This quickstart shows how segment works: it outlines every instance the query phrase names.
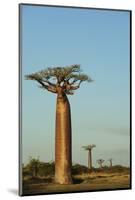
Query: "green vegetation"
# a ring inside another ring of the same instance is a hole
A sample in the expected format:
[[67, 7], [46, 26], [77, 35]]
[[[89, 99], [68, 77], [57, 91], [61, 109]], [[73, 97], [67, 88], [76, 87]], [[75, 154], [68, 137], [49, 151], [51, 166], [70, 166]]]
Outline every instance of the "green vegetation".
[[[23, 164], [23, 178], [27, 178], [44, 177], [49, 177], [47, 176], [53, 177], [55, 173], [55, 163], [53, 162], [43, 162], [38, 159], [31, 158], [28, 164], [24, 166]], [[119, 165], [114, 165], [116, 166], [108, 167], [110, 166], [105, 166], [101, 168], [94, 168], [93, 166], [92, 171], [94, 173], [102, 172], [107, 173], [128, 173], [130, 172], [130, 168]], [[86, 174], [91, 172], [89, 168], [83, 165], [78, 164], [74, 164], [72, 167], [72, 175], [79, 175]]]
[[30, 158], [29, 162], [26, 166], [22, 165], [23, 169], [23, 195], [30, 194], [52, 193], [62, 192], [83, 191], [99, 190], [114, 189], [126, 188], [130, 188], [130, 168], [119, 165], [111, 166], [104, 166], [101, 168], [94, 168], [93, 166], [92, 170], [87, 167], [83, 165], [78, 164], [74, 164], [72, 167], [72, 173], [73, 183], [71, 184], [59, 184], [55, 182], [55, 163], [53, 162], [43, 162], [38, 159]]
[[23, 177], [35, 177], [50, 176], [54, 175], [55, 167], [55, 166], [54, 162], [50, 162], [48, 163], [42, 162], [38, 159], [34, 159], [32, 158], [27, 165], [23, 167]]

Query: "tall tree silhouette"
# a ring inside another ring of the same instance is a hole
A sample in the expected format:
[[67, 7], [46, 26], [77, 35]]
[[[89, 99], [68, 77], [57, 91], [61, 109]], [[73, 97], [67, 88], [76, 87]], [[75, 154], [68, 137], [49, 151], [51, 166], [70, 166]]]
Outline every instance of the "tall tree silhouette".
[[81, 147], [88, 151], [88, 167], [91, 171], [92, 169], [92, 149], [97, 146], [93, 144], [85, 146], [83, 146]]
[[112, 168], [112, 161], [113, 159], [111, 157], [108, 161], [110, 162], [110, 168]]
[[99, 164], [100, 168], [103, 168], [103, 164], [105, 160], [101, 159], [98, 159], [97, 162]]
[[71, 131], [72, 133], [71, 126], [71, 120], [70, 103], [69, 103], [67, 95], [73, 95], [75, 90], [77, 90], [80, 86], [83, 81], [86, 81], [91, 82], [92, 80], [89, 76], [82, 73], [80, 69], [80, 65], [75, 64], [75, 65], [68, 66], [64, 67], [58, 67], [48, 68], [39, 72], [28, 75], [25, 75], [26, 79], [34, 80], [38, 82], [41, 88], [53, 93], [57, 95], [56, 112], [55, 143], [55, 180], [57, 183], [64, 184], [68, 184], [72, 183], [71, 169], [72, 163], [72, 144]]

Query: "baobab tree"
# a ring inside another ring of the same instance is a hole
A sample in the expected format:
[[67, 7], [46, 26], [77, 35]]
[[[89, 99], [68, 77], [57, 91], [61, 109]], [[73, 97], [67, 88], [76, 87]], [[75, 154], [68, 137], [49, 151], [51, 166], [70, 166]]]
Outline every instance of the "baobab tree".
[[105, 160], [102, 159], [98, 159], [97, 162], [99, 164], [100, 168], [103, 168], [103, 165], [101, 164], [103, 164]]
[[88, 151], [88, 167], [91, 171], [92, 169], [92, 149], [97, 146], [93, 144], [85, 146], [83, 146], [81, 147]]
[[108, 161], [110, 162], [110, 168], [112, 168], [112, 161], [113, 159], [111, 157]]
[[71, 133], [72, 135], [71, 122], [71, 118], [70, 103], [69, 103], [67, 95], [73, 95], [75, 90], [77, 90], [84, 81], [90, 82], [93, 80], [87, 75], [82, 73], [80, 69], [80, 65], [75, 64], [75, 65], [68, 66], [64, 67], [58, 67], [48, 68], [39, 72], [24, 76], [28, 79], [33, 80], [38, 82], [41, 88], [53, 93], [57, 95], [56, 111], [55, 140], [55, 180], [57, 183], [64, 184], [71, 184], [72, 182], [71, 170], [72, 162], [72, 148], [71, 150], [72, 142], [72, 138]]

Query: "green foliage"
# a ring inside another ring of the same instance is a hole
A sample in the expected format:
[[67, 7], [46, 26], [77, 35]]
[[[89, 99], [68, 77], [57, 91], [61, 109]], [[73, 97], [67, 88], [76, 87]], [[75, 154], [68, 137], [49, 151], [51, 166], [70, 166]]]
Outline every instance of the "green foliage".
[[54, 162], [50, 163], [44, 163], [42, 162], [39, 168], [39, 176], [45, 176], [52, 175], [50, 176], [54, 175], [55, 167]]
[[85, 173], [88, 173], [89, 171], [88, 167], [84, 166], [85, 165], [76, 164], [72, 166], [72, 173], [73, 175], [77, 175]]
[[[53, 162], [42, 162], [37, 159], [34, 159], [32, 158], [27, 165], [23, 167], [23, 177], [30, 176], [28, 177], [40, 177], [49, 176], [53, 176], [55, 171], [55, 163]], [[88, 173], [89, 171], [89, 170], [86, 166], [78, 164], [76, 164], [72, 166], [72, 174], [75, 175], [79, 174]], [[37, 175], [35, 176], [35, 165], [37, 168]]]
[[111, 167], [109, 166], [103, 166], [101, 170], [100, 166], [99, 168], [93, 168], [93, 171], [98, 172], [113, 173], [129, 173], [130, 169], [131, 168], [119, 165], [115, 165]]
[[40, 168], [40, 163], [39, 159], [30, 158], [30, 159], [29, 163], [27, 167], [31, 173], [33, 177], [36, 176], [34, 177], [38, 176], [39, 166]]
[[114, 165], [116, 166], [112, 166], [111, 170], [114, 172], [129, 172], [130, 170], [130, 168], [128, 167], [123, 166], [119, 165]]
[[42, 176], [54, 175], [54, 173], [55, 167], [54, 162], [50, 162], [48, 163], [42, 162], [38, 159], [35, 159], [31, 158], [28, 164], [24, 167], [23, 168], [23, 175], [24, 177], [27, 176], [35, 177]]
[[[23, 166], [23, 177], [29, 177], [33, 178], [44, 177], [50, 177], [54, 176], [55, 168], [55, 163], [53, 162], [42, 162], [38, 159], [34, 159], [32, 158], [26, 166]], [[116, 166], [112, 166], [111, 168], [107, 166], [103, 166], [101, 170], [101, 168], [95, 168], [93, 167], [92, 171], [95, 172], [115, 173], [128, 173], [130, 172], [130, 168], [119, 165], [114, 165]], [[79, 175], [87, 173], [90, 173], [90, 170], [86, 166], [78, 164], [74, 164], [72, 167], [72, 175]], [[35, 168], [35, 165], [37, 168], [37, 172], [36, 177], [34, 172]]]
[[61, 81], [73, 78], [77, 80], [87, 81], [91, 81], [93, 80], [86, 75], [81, 73], [80, 65], [75, 64], [75, 65], [68, 66], [64, 67], [56, 67], [48, 68], [44, 70], [39, 71], [39, 72], [24, 76], [27, 78], [25, 79], [38, 80], [49, 80], [51, 78], [55, 78], [59, 80], [60, 81]]
[[45, 69], [38, 72], [27, 75], [24, 77], [28, 80], [34, 80], [40, 83], [40, 87], [54, 93], [57, 93], [57, 88], [58, 86], [62, 88], [63, 89], [61, 90], [67, 94], [73, 94], [73, 90], [74, 90], [78, 89], [81, 83], [81, 82], [85, 81], [90, 82], [93, 80], [87, 75], [82, 73], [80, 67], [80, 65], [76, 64], [74, 65], [62, 67], [54, 67]]

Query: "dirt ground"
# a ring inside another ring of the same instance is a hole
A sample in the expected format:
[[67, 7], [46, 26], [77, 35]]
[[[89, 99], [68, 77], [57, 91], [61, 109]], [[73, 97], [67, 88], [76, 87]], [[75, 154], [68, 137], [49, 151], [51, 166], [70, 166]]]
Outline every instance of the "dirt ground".
[[130, 175], [125, 173], [112, 173], [106, 174], [108, 173], [99, 172], [101, 173], [95, 173], [79, 175], [73, 176], [73, 184], [67, 185], [62, 185], [56, 184], [53, 182], [53, 178], [49, 177], [39, 178], [32, 180], [34, 179], [25, 179], [23, 182], [23, 195], [34, 194], [56, 193], [61, 193], [66, 192], [64, 193], [70, 192], [89, 191], [103, 190], [116, 189], [129, 189], [130, 187]]

